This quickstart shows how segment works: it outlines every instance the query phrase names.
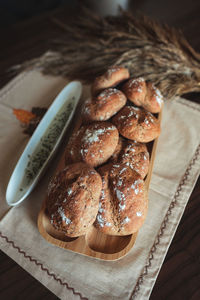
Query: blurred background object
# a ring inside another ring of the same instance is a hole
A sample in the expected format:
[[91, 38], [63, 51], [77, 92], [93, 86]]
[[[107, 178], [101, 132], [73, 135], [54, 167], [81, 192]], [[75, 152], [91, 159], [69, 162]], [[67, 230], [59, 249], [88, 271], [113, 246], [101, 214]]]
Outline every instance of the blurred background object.
[[66, 4], [70, 8], [74, 7], [77, 3], [77, 1], [75, 0], [72, 1], [68, 0], [27, 0], [29, 1], [23, 0], [1, 0], [0, 3], [0, 23], [1, 27], [4, 26], [4, 27], [17, 22], [21, 20], [24, 20], [36, 15], [49, 11], [53, 10], [61, 6], [66, 6]]
[[113, 15], [117, 15], [119, 11], [119, 7], [120, 7], [125, 10], [127, 10], [129, 7], [130, 0], [96, 0], [98, 1], [92, 0], [85, 0], [84, 2], [87, 7], [88, 7], [96, 13], [97, 13], [101, 16]]
[[0, 26], [6, 26], [15, 23], [21, 20], [24, 20], [36, 15], [53, 10], [60, 7], [64, 6], [72, 9], [76, 7], [77, 3], [82, 4], [88, 7], [95, 12], [102, 16], [109, 15], [116, 15], [119, 11], [119, 7], [120, 5], [123, 9], [127, 9], [129, 4], [130, 0], [72, 0], [74, 1], [66, 0], [28, 0], [30, 1], [22, 0], [0, 0]]
[[120, 6], [124, 9], [128, 9], [134, 12], [139, 11], [157, 20], [176, 27], [182, 25], [182, 29], [187, 33], [187, 31], [194, 32], [192, 35], [195, 35], [195, 30], [198, 26], [200, 7], [200, 0], [195, 0], [191, 1], [185, 0], [159, 0], [116, 0], [52, 0], [0, 0], [0, 22], [1, 28], [30, 18], [37, 15], [53, 11], [57, 9], [69, 10], [73, 10], [75, 9], [78, 14], [78, 6], [83, 4], [99, 14], [103, 16], [111, 14], [112, 15], [117, 15], [119, 6]]

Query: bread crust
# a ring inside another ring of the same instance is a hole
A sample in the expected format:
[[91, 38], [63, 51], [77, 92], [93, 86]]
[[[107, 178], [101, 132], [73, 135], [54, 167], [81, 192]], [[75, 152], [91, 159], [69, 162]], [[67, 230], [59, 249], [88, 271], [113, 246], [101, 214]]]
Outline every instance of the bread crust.
[[130, 167], [134, 170], [139, 173], [142, 178], [143, 178], [147, 175], [149, 167], [149, 152], [148, 152], [146, 144], [133, 141], [127, 140], [121, 137], [120, 136], [118, 144], [115, 151], [110, 159], [110, 161], [114, 162], [115, 163], [121, 163], [125, 164]]
[[75, 162], [82, 161], [86, 163], [91, 166], [95, 167], [104, 163], [108, 160], [113, 153], [118, 143], [119, 135], [117, 128], [112, 124], [108, 122], [95, 122], [90, 124], [81, 126], [81, 127], [78, 131], [74, 133], [69, 141], [68, 145], [66, 149], [65, 158], [66, 164], [70, 162]]
[[102, 175], [102, 189], [100, 197], [98, 214], [94, 226], [103, 233], [111, 235], [127, 235], [138, 231], [142, 225], [146, 217], [148, 204], [147, 193], [144, 182], [139, 174], [124, 164], [107, 164], [97, 170]]
[[142, 109], [131, 106], [126, 106], [116, 114], [112, 119], [112, 123], [115, 125], [122, 136], [131, 140], [134, 140], [138, 142], [145, 143], [149, 142], [153, 140], [159, 136], [160, 132], [160, 123], [158, 119], [149, 112], [146, 111]]
[[140, 77], [138, 78], [132, 78], [127, 81], [122, 87], [122, 89], [127, 98], [137, 106], [142, 107], [146, 110], [152, 113], [156, 113], [160, 112], [163, 104], [163, 98], [158, 88], [154, 87], [156, 86], [150, 82], [145, 82], [144, 78]]
[[109, 119], [119, 111], [126, 103], [126, 97], [123, 92], [115, 88], [109, 88], [104, 90], [96, 97], [90, 98], [86, 100], [83, 106], [82, 111], [83, 121], [87, 122], [92, 121], [105, 121]]
[[146, 83], [144, 79], [145, 78], [140, 77], [138, 78], [130, 78], [122, 87], [122, 89], [124, 93], [130, 101], [134, 103], [135, 105], [140, 106], [143, 104], [146, 96], [147, 90]]
[[99, 199], [102, 187], [102, 181], [100, 176], [94, 169], [83, 163], [77, 163], [66, 166], [63, 170], [56, 174], [49, 184], [48, 189], [48, 196], [46, 204], [51, 223], [57, 230], [66, 233], [67, 236], [72, 237], [76, 237], [85, 234], [96, 219], [99, 203]]
[[112, 66], [102, 75], [95, 78], [94, 82], [91, 89], [92, 93], [92, 95], [96, 95], [106, 88], [113, 87], [117, 86], [119, 83], [129, 78], [130, 76], [128, 69], [118, 66]]

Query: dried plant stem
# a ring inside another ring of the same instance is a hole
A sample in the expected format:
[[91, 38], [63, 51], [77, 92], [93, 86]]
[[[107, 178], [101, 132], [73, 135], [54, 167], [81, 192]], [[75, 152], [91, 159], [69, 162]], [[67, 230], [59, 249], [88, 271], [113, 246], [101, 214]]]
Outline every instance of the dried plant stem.
[[109, 67], [113, 65], [122, 65], [128, 68], [132, 76], [137, 77], [142, 76], [147, 80], [152, 81], [161, 91], [165, 97], [169, 98], [186, 93], [194, 91], [200, 91], [200, 54], [195, 51], [189, 44], [184, 37], [181, 32], [167, 26], [159, 24], [145, 16], [134, 16], [129, 13], [122, 11], [120, 16], [113, 17], [102, 18], [92, 13], [87, 9], [83, 8], [82, 12], [70, 24], [62, 22], [55, 18], [50, 19], [63, 30], [63, 34], [58, 40], [53, 43], [51, 50], [41, 57], [24, 63], [19, 67], [22, 69], [33, 66], [41, 68], [44, 73], [66, 76], [70, 79], [78, 79], [88, 83], [94, 80], [95, 77], [101, 74]]

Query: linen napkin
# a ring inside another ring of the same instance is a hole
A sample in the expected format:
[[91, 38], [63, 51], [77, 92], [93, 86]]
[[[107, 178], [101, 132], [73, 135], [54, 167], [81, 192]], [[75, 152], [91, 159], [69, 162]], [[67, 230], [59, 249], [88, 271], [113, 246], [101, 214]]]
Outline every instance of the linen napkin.
[[[139, 232], [136, 242], [130, 252], [121, 259], [114, 261], [105, 261], [81, 255], [50, 244], [39, 234], [37, 227], [37, 219], [40, 208], [45, 195], [48, 183], [58, 162], [63, 149], [61, 149], [51, 166], [30, 196], [18, 207], [9, 208], [6, 204], [5, 199], [6, 188], [13, 169], [29, 138], [24, 134], [19, 122], [13, 115], [12, 108], [20, 108], [30, 110], [34, 106], [47, 107], [67, 82], [64, 78], [45, 76], [36, 71], [21, 73], [0, 92], [0, 149], [1, 153], [0, 170], [0, 249], [8, 255], [61, 299], [148, 299], [168, 249], [200, 171], [200, 106], [180, 98], [176, 98], [172, 101], [165, 101], [162, 123], [162, 131], [158, 144], [155, 162], [149, 192], [149, 210], [145, 223]], [[89, 87], [85, 87], [82, 99], [87, 96]]]

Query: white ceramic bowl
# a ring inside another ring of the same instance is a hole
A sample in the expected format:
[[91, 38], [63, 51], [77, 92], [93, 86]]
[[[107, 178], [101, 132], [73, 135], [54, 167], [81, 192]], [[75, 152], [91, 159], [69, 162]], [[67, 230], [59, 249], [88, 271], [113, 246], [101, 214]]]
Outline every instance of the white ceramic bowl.
[[56, 151], [73, 116], [82, 92], [82, 87], [81, 83], [77, 81], [73, 81], [66, 86], [59, 94], [53, 102], [44, 116], [30, 139], [17, 164], [13, 172], [7, 187], [6, 198], [8, 205], [15, 206], [22, 202], [30, 193], [37, 183]]

